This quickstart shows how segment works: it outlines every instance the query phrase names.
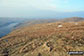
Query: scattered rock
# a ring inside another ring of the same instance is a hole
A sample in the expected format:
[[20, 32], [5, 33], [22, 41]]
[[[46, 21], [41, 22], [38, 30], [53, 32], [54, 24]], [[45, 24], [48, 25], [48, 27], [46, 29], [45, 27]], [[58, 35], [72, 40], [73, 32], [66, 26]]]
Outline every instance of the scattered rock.
[[48, 43], [50, 42], [46, 42], [44, 45], [44, 46], [46, 49], [47, 50], [50, 52], [53, 50], [53, 46]]
[[58, 25], [58, 29], [59, 28], [63, 27], [63, 25]]
[[75, 23], [75, 25], [78, 25], [78, 23]]

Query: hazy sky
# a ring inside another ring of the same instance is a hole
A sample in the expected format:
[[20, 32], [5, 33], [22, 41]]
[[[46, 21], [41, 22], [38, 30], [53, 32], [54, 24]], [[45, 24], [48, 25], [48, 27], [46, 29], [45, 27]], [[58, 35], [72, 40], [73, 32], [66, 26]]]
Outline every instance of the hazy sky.
[[[45, 15], [45, 14], [48, 15], [49, 11], [51, 13], [55, 12], [53, 13], [58, 12], [79, 12], [84, 11], [84, 0], [0, 0], [0, 17], [23, 17], [21, 16], [26, 17], [38, 16]], [[44, 12], [46, 13], [43, 13]]]

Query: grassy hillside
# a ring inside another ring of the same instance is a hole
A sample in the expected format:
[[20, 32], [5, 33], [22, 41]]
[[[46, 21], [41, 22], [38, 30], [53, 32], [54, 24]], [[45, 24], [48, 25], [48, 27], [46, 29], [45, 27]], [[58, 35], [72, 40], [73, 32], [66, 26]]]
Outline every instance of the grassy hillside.
[[12, 32], [6, 36], [0, 39], [0, 56], [7, 56], [5, 55], [10, 56], [70, 56], [70, 55], [66, 53], [69, 51], [84, 51], [84, 22], [68, 22], [66, 23], [59, 22], [55, 23], [48, 23], [33, 25], [31, 26], [18, 29]]

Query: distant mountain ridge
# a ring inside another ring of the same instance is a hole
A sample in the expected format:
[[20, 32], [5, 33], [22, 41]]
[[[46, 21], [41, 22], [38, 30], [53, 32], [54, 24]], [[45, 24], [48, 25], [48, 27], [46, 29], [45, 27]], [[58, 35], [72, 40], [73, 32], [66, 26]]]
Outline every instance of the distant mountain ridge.
[[80, 17], [73, 17], [69, 18], [66, 18], [59, 21], [66, 22], [75, 22], [84, 21], [84, 18]]

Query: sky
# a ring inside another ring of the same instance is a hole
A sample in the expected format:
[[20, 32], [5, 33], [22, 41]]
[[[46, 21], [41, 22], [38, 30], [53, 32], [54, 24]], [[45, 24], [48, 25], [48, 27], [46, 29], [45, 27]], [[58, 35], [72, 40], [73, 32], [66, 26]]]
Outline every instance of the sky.
[[80, 12], [84, 12], [84, 0], [0, 0], [0, 17], [48, 17], [53, 15], [54, 16], [59, 16], [60, 15], [61, 17], [62, 13], [71, 13]]

